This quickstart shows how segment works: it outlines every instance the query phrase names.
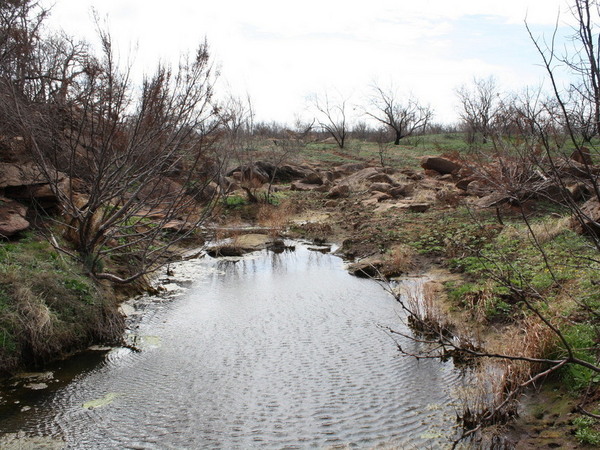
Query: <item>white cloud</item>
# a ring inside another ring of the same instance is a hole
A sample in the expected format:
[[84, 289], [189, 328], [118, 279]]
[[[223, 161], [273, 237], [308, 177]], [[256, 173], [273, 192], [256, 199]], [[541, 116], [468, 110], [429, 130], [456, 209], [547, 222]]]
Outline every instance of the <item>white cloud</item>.
[[[501, 84], [536, 83], [542, 73], [528, 60], [536, 57], [522, 27], [525, 14], [532, 26], [546, 30], [555, 23], [557, 11], [563, 0], [504, 0], [500, 2], [484, 0], [410, 0], [372, 0], [355, 4], [340, 0], [306, 0], [302, 2], [284, 2], [280, 0], [225, 0], [210, 2], [190, 0], [101, 0], [56, 0], [52, 21], [73, 34], [94, 39], [94, 30], [89, 9], [95, 4], [101, 16], [108, 15], [112, 31], [124, 54], [132, 42], [139, 42], [137, 61], [148, 71], [159, 59], [174, 60], [180, 52], [190, 50], [206, 36], [228, 82], [240, 93], [248, 92], [254, 99], [259, 116], [266, 119], [289, 120], [304, 107], [304, 95], [333, 86], [345, 92], [365, 90], [373, 79], [388, 79], [421, 97], [439, 111], [438, 117], [448, 121], [453, 116], [454, 88], [476, 76], [495, 75]], [[487, 16], [487, 21], [472, 21], [478, 16]], [[510, 32], [511, 36], [495, 35]], [[515, 37], [515, 33], [523, 33], [522, 37]]]

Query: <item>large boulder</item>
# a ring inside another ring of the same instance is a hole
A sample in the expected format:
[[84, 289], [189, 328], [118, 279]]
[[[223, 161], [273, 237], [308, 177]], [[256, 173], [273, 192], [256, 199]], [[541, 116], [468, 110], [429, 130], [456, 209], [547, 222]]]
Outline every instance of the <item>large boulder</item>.
[[394, 197], [395, 198], [407, 197], [413, 194], [413, 193], [415, 189], [415, 185], [412, 183], [406, 183], [404, 184], [400, 184], [398, 185], [393, 187], [388, 193]]
[[386, 182], [392, 184], [393, 180], [379, 168], [371, 167], [367, 167], [365, 168], [345, 177], [340, 180], [343, 184], [353, 185], [380, 182]]
[[29, 228], [30, 224], [26, 219], [27, 207], [15, 201], [0, 196], [0, 238], [10, 237]]
[[444, 157], [440, 156], [424, 156], [421, 160], [421, 167], [426, 170], [432, 170], [442, 175], [447, 174], [453, 174], [458, 173], [462, 166], [456, 162]]
[[322, 189], [324, 185], [322, 184], [312, 184], [306, 183], [302, 181], [293, 181], [290, 186], [290, 190], [295, 191], [314, 191], [320, 189]]

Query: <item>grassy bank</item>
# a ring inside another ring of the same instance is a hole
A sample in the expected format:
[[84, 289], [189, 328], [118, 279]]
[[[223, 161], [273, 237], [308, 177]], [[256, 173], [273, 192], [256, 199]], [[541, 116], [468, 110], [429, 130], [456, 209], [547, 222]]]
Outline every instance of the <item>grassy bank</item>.
[[24, 368], [38, 367], [49, 361], [98, 342], [114, 342], [122, 333], [122, 319], [117, 311], [115, 296], [110, 288], [96, 284], [84, 274], [81, 267], [66, 255], [59, 253], [42, 237], [31, 232], [16, 242], [0, 242], [0, 370], [5, 374]]

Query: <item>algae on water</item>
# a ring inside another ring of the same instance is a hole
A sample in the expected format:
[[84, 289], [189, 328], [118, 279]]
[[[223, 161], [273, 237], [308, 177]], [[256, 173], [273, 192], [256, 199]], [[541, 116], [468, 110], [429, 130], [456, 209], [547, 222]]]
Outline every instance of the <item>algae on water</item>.
[[93, 409], [105, 406], [113, 402], [119, 395], [118, 393], [108, 393], [103, 397], [99, 399], [89, 401], [83, 404], [83, 408], [88, 409]]

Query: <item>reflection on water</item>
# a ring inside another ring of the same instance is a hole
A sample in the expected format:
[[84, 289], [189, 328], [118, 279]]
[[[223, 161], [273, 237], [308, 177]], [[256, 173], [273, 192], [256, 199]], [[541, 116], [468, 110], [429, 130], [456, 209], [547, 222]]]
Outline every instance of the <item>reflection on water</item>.
[[[114, 349], [75, 375], [63, 367], [55, 369], [54, 376], [59, 381], [34, 395], [0, 398], [0, 431], [50, 437], [66, 442], [69, 448], [294, 448], [344, 446], [362, 448], [383, 445], [414, 448], [445, 446], [452, 433], [454, 414], [448, 395], [458, 376], [450, 364], [431, 360], [419, 361], [399, 356], [394, 341], [382, 330], [382, 326], [402, 327], [396, 302], [375, 282], [348, 276], [340, 259], [296, 245], [296, 252], [273, 253], [261, 252], [244, 259], [203, 259], [170, 266], [174, 273], [164, 297], [145, 297], [132, 304], [140, 314], [133, 313], [129, 333], [142, 350]], [[409, 350], [414, 343], [406, 342], [403, 346]]]

